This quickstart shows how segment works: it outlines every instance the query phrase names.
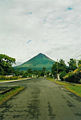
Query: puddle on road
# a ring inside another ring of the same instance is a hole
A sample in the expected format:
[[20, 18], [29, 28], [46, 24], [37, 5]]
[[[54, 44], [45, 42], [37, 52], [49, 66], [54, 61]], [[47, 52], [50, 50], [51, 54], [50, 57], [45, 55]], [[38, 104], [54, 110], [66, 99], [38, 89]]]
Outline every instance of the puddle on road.
[[49, 114], [48, 115], [50, 118], [50, 120], [55, 120], [53, 119], [57, 116], [53, 113], [53, 110], [49, 102], [48, 103], [48, 110]]

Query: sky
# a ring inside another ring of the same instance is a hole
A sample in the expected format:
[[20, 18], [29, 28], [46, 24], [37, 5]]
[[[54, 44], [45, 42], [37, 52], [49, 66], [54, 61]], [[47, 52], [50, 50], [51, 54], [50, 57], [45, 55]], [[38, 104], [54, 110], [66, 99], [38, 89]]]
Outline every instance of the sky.
[[17, 59], [17, 63], [21, 63], [26, 61], [38, 54], [41, 53], [45, 54], [54, 60], [61, 59], [61, 58], [67, 61], [71, 58], [77, 58], [81, 56], [81, 0], [0, 0], [0, 54], [6, 54]]

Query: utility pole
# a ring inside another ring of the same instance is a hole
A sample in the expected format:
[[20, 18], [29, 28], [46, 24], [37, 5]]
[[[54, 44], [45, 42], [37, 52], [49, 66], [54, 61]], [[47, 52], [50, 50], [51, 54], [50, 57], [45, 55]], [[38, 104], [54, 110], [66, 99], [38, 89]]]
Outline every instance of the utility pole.
[[58, 59], [57, 60], [57, 80], [60, 80], [59, 74], [59, 70]]
[[80, 60], [76, 60], [76, 64], [77, 68], [79, 67], [78, 62]]
[[57, 60], [57, 75], [58, 73], [58, 58]]
[[57, 81], [58, 79], [58, 58], [57, 60]]

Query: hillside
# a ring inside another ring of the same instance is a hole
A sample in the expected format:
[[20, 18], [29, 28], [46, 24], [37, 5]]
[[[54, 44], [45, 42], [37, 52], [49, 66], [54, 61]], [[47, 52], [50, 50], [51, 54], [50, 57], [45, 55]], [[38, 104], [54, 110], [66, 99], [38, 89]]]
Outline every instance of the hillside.
[[54, 61], [45, 55], [41, 53], [39, 54], [26, 62], [20, 65], [15, 67], [15, 69], [22, 70], [20, 71], [24, 70], [23, 71], [28, 69], [37, 70], [41, 70], [44, 66], [47, 70], [51, 70], [51, 68], [54, 63]]

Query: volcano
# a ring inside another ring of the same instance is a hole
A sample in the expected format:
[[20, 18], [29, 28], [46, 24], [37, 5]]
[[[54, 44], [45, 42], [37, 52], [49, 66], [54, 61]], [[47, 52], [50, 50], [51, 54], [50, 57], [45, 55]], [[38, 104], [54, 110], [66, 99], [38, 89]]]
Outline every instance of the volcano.
[[52, 65], [54, 64], [54, 60], [50, 59], [49, 57], [44, 54], [41, 53], [37, 55], [31, 59], [24, 63], [20, 65], [15, 67], [15, 69], [17, 69], [21, 71], [25, 71], [29, 69], [36, 70], [42, 70], [43, 66], [44, 68], [45, 66], [46, 70], [51, 70]]

